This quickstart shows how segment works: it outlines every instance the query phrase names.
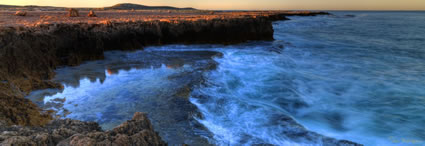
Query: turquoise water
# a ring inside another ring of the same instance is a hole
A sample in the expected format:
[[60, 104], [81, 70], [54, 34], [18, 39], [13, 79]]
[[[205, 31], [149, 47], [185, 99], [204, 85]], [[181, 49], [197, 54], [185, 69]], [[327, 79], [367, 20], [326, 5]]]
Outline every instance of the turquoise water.
[[135, 111], [147, 112], [155, 128], [164, 139], [171, 144], [208, 145], [253, 145], [258, 144], [287, 145], [332, 145], [323, 141], [323, 137], [312, 132], [338, 139], [344, 139], [367, 145], [391, 146], [410, 145], [425, 145], [425, 24], [425, 12], [334, 12], [334, 16], [302, 17], [292, 17], [290, 21], [274, 22], [275, 42], [250, 42], [242, 44], [226, 46], [214, 45], [175, 45], [147, 48], [143, 51], [131, 52], [109, 52], [105, 55], [106, 60], [89, 62], [77, 67], [67, 67], [58, 70], [55, 80], [65, 85], [64, 90], [59, 92], [48, 90], [34, 92], [30, 98], [40, 105], [57, 110], [59, 116], [88, 121], [98, 121], [104, 129], [109, 129], [130, 118]]

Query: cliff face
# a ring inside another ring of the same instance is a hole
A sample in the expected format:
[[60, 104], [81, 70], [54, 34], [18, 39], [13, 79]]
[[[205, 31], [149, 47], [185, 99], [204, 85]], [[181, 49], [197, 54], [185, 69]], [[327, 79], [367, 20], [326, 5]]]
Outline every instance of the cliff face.
[[163, 22], [144, 22], [122, 23], [105, 22], [104, 24], [60, 24], [42, 25], [38, 27], [24, 28], [4, 28], [0, 30], [0, 61], [0, 80], [16, 86], [20, 89], [25, 92], [36, 89], [54, 86], [55, 85], [42, 81], [50, 78], [54, 75], [52, 70], [59, 65], [77, 65], [86, 60], [102, 59], [104, 50], [117, 50], [140, 49], [144, 46], [151, 45], [157, 45], [174, 43], [191, 44], [207, 43], [216, 44], [227, 44], [238, 43], [249, 40], [273, 40], [273, 29], [270, 21], [264, 18], [248, 18], [246, 19], [233, 19], [201, 21], [187, 21], [175, 23]]

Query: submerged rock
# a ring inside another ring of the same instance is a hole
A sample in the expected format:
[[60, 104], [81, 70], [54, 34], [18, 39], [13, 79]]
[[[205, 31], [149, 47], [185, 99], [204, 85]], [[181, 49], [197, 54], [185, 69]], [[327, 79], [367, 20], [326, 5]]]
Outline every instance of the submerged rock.
[[43, 127], [22, 127], [18, 126], [6, 127], [0, 127], [0, 145], [69, 145], [73, 146], [82, 145], [88, 146], [97, 145], [123, 145], [121, 146], [130, 145], [167, 145], [154, 130], [145, 113], [136, 112], [131, 120], [127, 121], [110, 131], [102, 131], [98, 124], [94, 122], [84, 122], [76, 120], [64, 119], [66, 120], [55, 120]]

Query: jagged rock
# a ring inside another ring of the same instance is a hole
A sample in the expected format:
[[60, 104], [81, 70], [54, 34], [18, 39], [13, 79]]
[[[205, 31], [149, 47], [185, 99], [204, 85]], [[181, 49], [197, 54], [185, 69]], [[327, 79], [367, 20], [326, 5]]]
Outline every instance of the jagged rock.
[[18, 11], [14, 14], [17, 16], [26, 16], [27, 14], [27, 12], [23, 11]]
[[77, 9], [75, 9], [71, 8], [70, 10], [69, 8], [68, 15], [70, 17], [79, 17], [79, 13]]
[[97, 16], [94, 11], [90, 10], [88, 14], [88, 17], [97, 17]]
[[86, 146], [103, 145], [107, 146], [114, 145], [118, 145], [122, 146], [129, 145], [167, 145], [154, 130], [146, 114], [137, 112], [132, 119], [124, 123], [110, 131], [102, 131], [98, 124], [93, 122], [83, 122], [76, 120], [64, 119], [66, 120], [56, 120], [43, 127], [22, 127], [18, 126], [6, 127], [0, 127], [0, 145], [52, 145], [75, 146]]
[[22, 125], [42, 125], [46, 123], [51, 120], [50, 114], [46, 112], [42, 112], [40, 108], [29, 100], [24, 98], [23, 94], [19, 94], [19, 91], [15, 91], [16, 93], [10, 92], [12, 93], [4, 93], [4, 91], [13, 91], [18, 89], [12, 89], [4, 84], [0, 84], [0, 126], [3, 125], [17, 124]]

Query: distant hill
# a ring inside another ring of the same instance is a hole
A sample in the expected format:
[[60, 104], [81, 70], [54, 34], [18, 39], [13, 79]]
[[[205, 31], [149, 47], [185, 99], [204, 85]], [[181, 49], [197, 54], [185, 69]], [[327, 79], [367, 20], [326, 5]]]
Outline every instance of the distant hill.
[[[97, 8], [78, 8], [76, 9], [83, 10], [88, 10], [92, 9], [99, 10], [133, 10], [131, 9], [138, 10], [197, 10], [193, 8], [180, 8], [168, 6], [148, 6], [136, 4], [126, 3], [120, 3], [122, 4], [117, 4], [113, 6], [109, 7]], [[41, 6], [30, 5], [26, 6], [5, 5], [0, 5], [0, 10], [11, 10], [9, 11], [17, 10], [38, 11], [36, 10], [47, 11], [59, 11], [66, 10], [69, 8], [63, 7]]]
[[120, 3], [122, 4], [117, 4], [113, 6], [109, 7], [105, 7], [102, 9], [107, 10], [133, 10], [131, 9], [138, 10], [196, 10], [193, 8], [180, 8], [168, 6], [148, 6], [136, 4], [128, 3]]
[[44, 6], [39, 6], [31, 5], [23, 6], [7, 5], [0, 5], [0, 10], [4, 10], [13, 11], [19, 10], [34, 11], [58, 11], [65, 10], [68, 8], [60, 7]]
[[19, 8], [17, 9], [22, 8], [20, 9], [25, 8], [62, 8], [64, 7], [59, 7], [47, 6], [43, 6], [29, 5], [23, 6], [9, 5], [0, 5], [0, 8]]

